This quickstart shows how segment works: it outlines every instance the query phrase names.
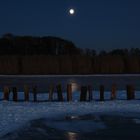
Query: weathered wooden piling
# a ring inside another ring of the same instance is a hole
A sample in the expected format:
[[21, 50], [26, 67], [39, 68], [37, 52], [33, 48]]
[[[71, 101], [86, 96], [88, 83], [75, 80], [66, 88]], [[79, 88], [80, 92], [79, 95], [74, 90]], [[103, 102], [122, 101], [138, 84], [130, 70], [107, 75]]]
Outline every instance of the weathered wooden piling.
[[104, 101], [104, 85], [100, 85], [100, 101]]
[[56, 87], [57, 89], [58, 101], [63, 101], [63, 99], [62, 88], [61, 84], [58, 84]]
[[67, 86], [67, 101], [72, 101], [72, 86], [73, 85], [69, 84]]
[[131, 100], [131, 86], [129, 85], [126, 86], [127, 94], [127, 100]]
[[113, 84], [111, 90], [111, 100], [115, 100], [116, 98], [116, 93], [117, 87], [116, 89], [116, 84]]
[[92, 90], [92, 86], [90, 85], [88, 85], [88, 97], [90, 102], [93, 98]]
[[135, 99], [135, 93], [134, 86], [132, 85], [127, 85], [126, 89], [127, 87], [127, 100]]
[[29, 88], [26, 84], [24, 87], [24, 99], [25, 101], [29, 101]]
[[18, 100], [18, 96], [17, 87], [13, 87], [13, 101], [17, 102]]
[[87, 99], [87, 86], [81, 86], [81, 92], [80, 97], [80, 101], [86, 101]]
[[33, 97], [35, 103], [37, 100], [37, 86], [34, 86], [33, 89]]
[[49, 101], [52, 101], [53, 99], [54, 86], [52, 83], [49, 87]]
[[8, 102], [9, 98], [10, 90], [6, 85], [4, 88], [4, 100], [7, 100]]
[[133, 85], [131, 85], [131, 98], [134, 99], [135, 99], [135, 89]]

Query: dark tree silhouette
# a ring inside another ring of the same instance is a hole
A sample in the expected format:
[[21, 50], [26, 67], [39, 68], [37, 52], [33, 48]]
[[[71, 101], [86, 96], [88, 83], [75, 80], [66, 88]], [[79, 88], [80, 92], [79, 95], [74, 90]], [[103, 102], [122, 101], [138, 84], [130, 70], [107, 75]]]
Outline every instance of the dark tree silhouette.
[[8, 33], [0, 37], [0, 74], [91, 74], [104, 73], [102, 74], [110, 73], [108, 74], [115, 73], [140, 73], [140, 48], [122, 49], [115, 49], [109, 52], [104, 51], [106, 50], [100, 51], [98, 55], [95, 50], [89, 48], [85, 49], [77, 48], [75, 44], [71, 41], [56, 37], [48, 36], [41, 37], [25, 36], [16, 36], [12, 34]]

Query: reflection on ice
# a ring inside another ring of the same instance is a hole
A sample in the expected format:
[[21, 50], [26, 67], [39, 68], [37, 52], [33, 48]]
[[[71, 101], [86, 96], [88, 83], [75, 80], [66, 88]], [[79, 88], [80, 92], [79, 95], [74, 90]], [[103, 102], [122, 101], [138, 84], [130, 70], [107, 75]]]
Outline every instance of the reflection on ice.
[[76, 120], [80, 118], [77, 116], [66, 116], [66, 120]]
[[67, 134], [67, 140], [77, 140], [78, 134], [77, 133], [69, 132]]
[[135, 118], [134, 120], [133, 118], [133, 122], [137, 124], [140, 124], [140, 119]]
[[79, 89], [79, 85], [75, 82], [73, 82], [71, 83], [72, 87], [72, 92], [78, 91]]
[[79, 133], [88, 133], [93, 132], [97, 130], [104, 129], [106, 128], [106, 125], [102, 121], [98, 119], [99, 120], [95, 119], [98, 117], [91, 114], [86, 114], [88, 115], [78, 115], [66, 116], [65, 118], [61, 118], [56, 120], [52, 120], [48, 122], [48, 120], [46, 123], [49, 127], [60, 130], [68, 132]]

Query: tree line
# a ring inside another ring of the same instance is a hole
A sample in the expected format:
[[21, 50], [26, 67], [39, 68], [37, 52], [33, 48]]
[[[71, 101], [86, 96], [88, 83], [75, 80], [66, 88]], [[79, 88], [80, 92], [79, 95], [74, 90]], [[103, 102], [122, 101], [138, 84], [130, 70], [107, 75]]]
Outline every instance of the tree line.
[[78, 54], [79, 50], [78, 49], [74, 44], [73, 42], [66, 40], [65, 40], [61, 38], [48, 36], [41, 37], [25, 36], [15, 36], [12, 34], [9, 33], [4, 35], [0, 38], [0, 55], [35, 55], [35, 54], [40, 55], [59, 55], [70, 54], [68, 55], [74, 54]]
[[136, 73], [140, 73], [140, 48], [122, 49], [115, 49], [111, 51], [102, 51], [98, 53], [92, 49], [85, 49], [77, 48], [73, 42], [59, 38], [55, 37], [43, 37], [21, 36], [15, 36], [11, 34], [6, 34], [0, 38], [0, 74], [111, 74]]

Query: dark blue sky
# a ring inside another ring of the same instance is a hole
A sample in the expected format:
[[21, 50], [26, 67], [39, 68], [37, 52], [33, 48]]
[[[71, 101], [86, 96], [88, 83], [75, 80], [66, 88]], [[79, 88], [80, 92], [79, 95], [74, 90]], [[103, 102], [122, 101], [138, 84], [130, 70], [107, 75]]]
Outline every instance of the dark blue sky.
[[[105, 49], [103, 50], [108, 50], [117, 48], [121, 48], [140, 47], [140, 0], [0, 0], [0, 35], [7, 33], [12, 33], [16, 35], [23, 35], [46, 36], [55, 36], [70, 40], [74, 42], [78, 47], [87, 48], [92, 48], [98, 50]], [[75, 8], [76, 12], [75, 16], [69, 16], [68, 9], [72, 7]]]

